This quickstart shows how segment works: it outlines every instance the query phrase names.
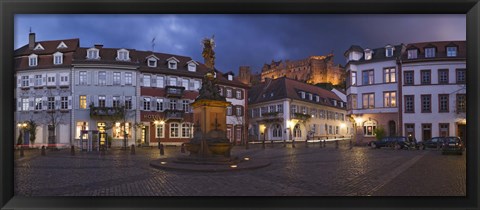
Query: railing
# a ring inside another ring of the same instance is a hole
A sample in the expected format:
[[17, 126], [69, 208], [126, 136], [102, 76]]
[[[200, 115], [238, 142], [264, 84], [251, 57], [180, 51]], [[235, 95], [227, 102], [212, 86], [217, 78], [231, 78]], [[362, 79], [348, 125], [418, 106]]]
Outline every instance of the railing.
[[167, 86], [165, 87], [166, 91], [166, 97], [182, 97], [185, 87], [177, 86]]
[[167, 120], [170, 119], [183, 119], [184, 111], [182, 110], [165, 110], [165, 117]]
[[101, 119], [111, 118], [115, 119], [119, 119], [123, 118], [124, 114], [124, 110], [123, 107], [95, 107], [91, 106], [90, 109], [90, 115], [92, 118]]

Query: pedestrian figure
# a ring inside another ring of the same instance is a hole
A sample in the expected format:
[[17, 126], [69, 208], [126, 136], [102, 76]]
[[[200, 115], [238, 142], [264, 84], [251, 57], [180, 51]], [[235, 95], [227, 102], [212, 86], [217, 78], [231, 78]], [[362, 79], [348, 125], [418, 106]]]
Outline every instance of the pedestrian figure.
[[338, 149], [339, 148], [339, 144], [338, 140], [335, 140], [335, 149]]
[[42, 146], [41, 149], [41, 155], [44, 156], [46, 155], [45, 148], [45, 146]]
[[182, 144], [181, 145], [181, 153], [185, 153], [185, 143], [184, 143]]
[[282, 146], [285, 147], [286, 147], [286, 140], [283, 140], [284, 145]]
[[352, 149], [353, 147], [352, 141], [350, 139], [349, 144], [349, 149]]
[[265, 139], [263, 139], [262, 142], [262, 149], [265, 149]]
[[295, 148], [295, 140], [293, 138], [292, 143], [292, 148]]
[[271, 147], [273, 148], [274, 147], [273, 140], [271, 140]]
[[160, 155], [162, 155], [163, 157], [164, 153], [164, 145], [162, 144], [161, 143], [159, 147], [160, 149]]
[[324, 138], [323, 143], [323, 148], [327, 147], [326, 146], [326, 140]]
[[135, 155], [135, 146], [133, 143], [131, 146], [131, 155]]
[[74, 156], [75, 155], [75, 151], [74, 146], [71, 146], [71, 155]]

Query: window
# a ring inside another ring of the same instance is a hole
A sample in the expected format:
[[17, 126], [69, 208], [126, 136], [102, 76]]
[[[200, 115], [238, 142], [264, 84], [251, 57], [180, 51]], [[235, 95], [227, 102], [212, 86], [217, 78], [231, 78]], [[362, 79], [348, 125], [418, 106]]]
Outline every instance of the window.
[[23, 98], [22, 101], [22, 110], [24, 111], [28, 111], [29, 107], [29, 102], [28, 98]]
[[53, 57], [53, 63], [56, 65], [62, 64], [63, 62], [63, 54], [59, 52], [58, 52], [54, 54]]
[[164, 124], [160, 123], [158, 124], [156, 124], [156, 132], [155, 137], [158, 138], [164, 138]]
[[125, 99], [125, 109], [129, 109], [128, 110], [132, 109], [132, 97], [130, 96], [126, 96]]
[[408, 53], [407, 58], [410, 59], [415, 59], [419, 56], [417, 54], [418, 50], [416, 49], [411, 49], [413, 50], [408, 50], [407, 53]]
[[270, 114], [272, 112], [276, 112], [275, 107], [275, 105], [271, 105], [270, 104], [269, 109]]
[[79, 74], [79, 81], [80, 85], [87, 85], [87, 72], [85, 71], [80, 71]]
[[197, 90], [197, 92], [200, 88], [200, 82], [196, 80], [194, 82], [194, 90]]
[[168, 64], [168, 68], [171, 69], [177, 69], [177, 62], [175, 61], [169, 61]]
[[404, 85], [413, 85], [414, 83], [414, 71], [404, 71], [404, 77], [405, 77], [404, 81]]
[[457, 104], [456, 105], [457, 109], [457, 113], [465, 113], [466, 111], [466, 95], [464, 94], [457, 94], [456, 97]]
[[188, 71], [195, 72], [196, 70], [196, 65], [194, 63], [190, 63], [189, 65], [188, 63]]
[[191, 133], [192, 129], [191, 128], [190, 123], [182, 123], [182, 136], [180, 137], [185, 138], [189, 138], [191, 137]]
[[97, 59], [101, 58], [99, 56], [99, 50], [94, 48], [91, 48], [87, 50], [87, 59]]
[[[85, 131], [88, 130], [88, 122], [77, 122], [76, 129], [76, 138], [81, 138], [81, 131]], [[82, 138], [85, 139], [89, 138], [88, 137], [88, 134], [84, 134]]]
[[375, 108], [374, 101], [374, 93], [370, 93], [366, 94], [363, 94], [363, 107], [364, 109], [368, 109]]
[[113, 138], [119, 139], [123, 139], [124, 137], [125, 134], [127, 138], [131, 138], [131, 135], [129, 123], [125, 123], [122, 127], [122, 123], [117, 122], [113, 128], [112, 130], [113, 132]]
[[305, 99], [305, 92], [301, 91], [300, 90], [301, 98], [304, 99]]
[[414, 95], [405, 95], [405, 113], [414, 113]]
[[127, 61], [131, 60], [129, 58], [129, 51], [124, 49], [120, 49], [122, 50], [118, 50], [117, 53], [117, 60], [123, 61]]
[[352, 107], [349, 107], [349, 109], [356, 109], [358, 108], [357, 99], [357, 95], [355, 94], [351, 94], [353, 95], [350, 95], [348, 99], [349, 99], [349, 100], [348, 104]]
[[438, 83], [441, 84], [448, 84], [449, 81], [448, 72], [449, 74], [448, 69], [439, 69], [438, 72]]
[[99, 72], [98, 73], [98, 84], [101, 85], [106, 85], [106, 73], [105, 71], [101, 71]]
[[170, 99], [170, 110], [176, 110], [177, 108], [177, 100], [173, 99]]
[[291, 105], [291, 112], [293, 113], [297, 113], [297, 106], [295, 105]]
[[151, 99], [149, 97], [145, 97], [143, 101], [143, 109], [146, 110], [150, 110], [150, 103]]
[[187, 113], [190, 111], [190, 104], [189, 100], [183, 100], [182, 103], [182, 110]]
[[186, 89], [184, 90], [188, 90], [189, 84], [189, 80], [187, 79], [182, 79], [182, 86]]
[[121, 83], [121, 73], [119, 72], [114, 72], [113, 75], [113, 85], [120, 85]]
[[151, 83], [151, 76], [149, 75], [143, 75], [143, 86], [146, 87], [150, 87]]
[[393, 55], [393, 47], [387, 47], [386, 50], [386, 57], [392, 57]]
[[35, 110], [42, 110], [42, 98], [35, 98]]
[[62, 96], [61, 99], [61, 109], [68, 109], [68, 97], [64, 96]]
[[456, 72], [456, 82], [459, 83], [465, 83], [466, 79], [465, 80], [466, 76], [466, 70], [464, 69], [457, 69]]
[[157, 60], [154, 58], [149, 58], [148, 61], [148, 66], [151, 67], [157, 67]]
[[24, 87], [28, 87], [29, 85], [29, 76], [21, 76], [21, 86]]
[[34, 54], [33, 54], [29, 56], [29, 65], [30, 67], [35, 66], [37, 66], [38, 62], [38, 56]]
[[98, 96], [98, 103], [99, 107], [105, 107], [106, 105], [106, 97], [104, 96]]
[[439, 128], [440, 130], [439, 134], [440, 132], [440, 137], [445, 137], [449, 136], [449, 123], [439, 123]]
[[277, 107], [277, 112], [278, 112], [282, 113], [283, 111], [283, 104], [278, 104]]
[[384, 107], [396, 107], [396, 92], [392, 91], [394, 92], [384, 92]]
[[272, 132], [272, 137], [277, 138], [282, 137], [282, 129], [280, 125], [279, 124], [275, 124], [273, 127]]
[[456, 57], [457, 55], [457, 47], [447, 47], [447, 57]]
[[406, 137], [413, 140], [415, 137], [415, 124], [410, 124], [406, 123], [405, 126], [405, 134], [406, 132], [405, 136], [408, 136]]
[[357, 85], [356, 80], [357, 82], [357, 72], [351, 72], [351, 85], [353, 86]]
[[163, 103], [163, 99], [157, 99], [156, 102], [156, 110], [158, 111], [162, 111], [164, 110]]
[[177, 123], [170, 123], [170, 138], [179, 138], [179, 124]]
[[364, 52], [365, 56], [365, 60], [371, 60], [372, 56], [372, 51], [370, 49], [366, 49]]
[[242, 116], [242, 107], [241, 106], [237, 106], [236, 109], [236, 116]]
[[42, 86], [42, 75], [35, 75], [35, 86]]
[[86, 109], [87, 107], [86, 95], [80, 95], [79, 98], [79, 108], [82, 109]]
[[431, 84], [431, 71], [429, 70], [421, 70], [421, 84]]
[[302, 133], [300, 127], [299, 123], [298, 125], [297, 123], [294, 127], [293, 132], [293, 137], [297, 137], [298, 138], [302, 137]]
[[68, 82], [68, 76], [60, 76], [61, 81], [60, 79], [60, 81], [61, 83], [66, 82]]
[[333, 134], [332, 126], [330, 125], [328, 126], [329, 130], [328, 128], [328, 134]]
[[[231, 116], [232, 114], [232, 106], [228, 106], [227, 109], [227, 116]], [[262, 114], [264, 114], [263, 111], [264, 106], [263, 108], [262, 106]]]
[[431, 95], [421, 95], [422, 112], [423, 113], [430, 113], [431, 111]]
[[125, 73], [125, 85], [132, 85], [132, 73], [128, 72], [129, 73]]
[[170, 77], [169, 80], [169, 85], [172, 86], [176, 86], [177, 84], [177, 79], [174, 77]]
[[227, 87], [226, 92], [226, 97], [228, 98], [232, 98], [232, 89], [228, 89]]
[[425, 58], [431, 58], [435, 57], [435, 48], [425, 48]]
[[237, 99], [241, 99], [242, 97], [242, 91], [240, 90], [236, 90], [236, 97]]
[[335, 134], [339, 134], [339, 126], [335, 126]]
[[449, 112], [449, 95], [447, 94], [440, 94], [438, 95], [439, 99], [439, 112]]
[[374, 83], [374, 71], [372, 70], [366, 70], [368, 71], [364, 71], [362, 72], [363, 78], [362, 82], [363, 81], [362, 85], [369, 85]]
[[[55, 98], [53, 97], [48, 97], [47, 100], [47, 109], [50, 110], [54, 110], [55, 108]], [[27, 103], [27, 107], [28, 109], [28, 105]], [[27, 102], [28, 104], [28, 101]]]
[[376, 121], [370, 120], [369, 121], [365, 121], [363, 124], [364, 130], [364, 136], [375, 136], [375, 132], [374, 132], [377, 126], [377, 125]]
[[164, 79], [166, 79], [162, 76], [157, 76], [156, 81], [157, 87], [162, 88], [165, 86], [164, 83]]
[[396, 82], [396, 69], [394, 68], [386, 68], [388, 69], [384, 69], [384, 82], [387, 83], [392, 83]]
[[113, 105], [112, 103], [113, 107], [120, 107], [120, 97], [118, 96], [114, 96], [112, 97]]

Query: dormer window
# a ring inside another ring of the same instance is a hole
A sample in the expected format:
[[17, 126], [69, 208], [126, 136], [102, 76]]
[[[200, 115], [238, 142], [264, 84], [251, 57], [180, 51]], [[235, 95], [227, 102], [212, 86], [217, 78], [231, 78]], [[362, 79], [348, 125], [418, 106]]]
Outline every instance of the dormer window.
[[129, 51], [125, 49], [121, 49], [117, 51], [117, 56], [116, 60], [123, 61], [128, 61], [130, 60], [129, 55]]
[[417, 58], [418, 50], [416, 49], [410, 49], [412, 50], [408, 50], [407, 53], [408, 59], [415, 59]]
[[304, 99], [305, 99], [305, 92], [301, 91], [300, 90], [301, 98]]
[[91, 48], [87, 50], [87, 57], [85, 58], [90, 59], [100, 59], [99, 54], [99, 49], [93, 48]]
[[198, 63], [193, 60], [191, 60], [187, 62], [188, 70], [188, 71], [195, 72], [196, 70], [196, 66], [197, 68]]
[[38, 64], [38, 55], [34, 54], [32, 54], [28, 57], [29, 59], [29, 65], [30, 67], [35, 66], [39, 65]]
[[147, 62], [148, 62], [148, 67], [157, 67], [157, 60], [153, 58], [149, 58]]
[[38, 44], [37, 44], [33, 50], [44, 50], [44, 48], [40, 43]]
[[447, 47], [447, 57], [456, 57], [457, 55], [457, 47]]
[[229, 74], [228, 75], [228, 80], [231, 81], [233, 80], [233, 75]]
[[174, 57], [169, 57], [171, 58], [167, 59], [167, 64], [169, 69], [177, 69], [177, 63], [180, 61]]
[[68, 48], [66, 44], [62, 41], [57, 47], [57, 49], [63, 49]]
[[54, 65], [59, 65], [63, 63], [63, 53], [59, 52], [57, 52], [53, 54], [53, 61]]
[[431, 58], [435, 57], [435, 48], [425, 48], [425, 58]]
[[364, 52], [364, 56], [365, 60], [371, 60], [372, 58], [372, 50], [368, 49], [367, 48]]
[[386, 49], [385, 53], [386, 51], [386, 57], [392, 57], [393, 55], [394, 48], [392, 46], [388, 45], [384, 48]]

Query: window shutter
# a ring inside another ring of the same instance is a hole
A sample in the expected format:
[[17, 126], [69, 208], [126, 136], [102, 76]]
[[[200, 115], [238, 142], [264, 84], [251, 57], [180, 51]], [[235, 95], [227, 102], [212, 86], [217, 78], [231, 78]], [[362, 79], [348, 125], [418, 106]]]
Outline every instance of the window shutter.
[[125, 96], [121, 95], [123, 96], [120, 96], [119, 101], [120, 99], [120, 105], [123, 106], [125, 105]]
[[243, 90], [239, 90], [240, 92], [241, 98], [239, 99], [243, 100], [244, 98], [244, 91]]
[[111, 95], [107, 95], [106, 98], [106, 102], [105, 106], [108, 107], [113, 107], [113, 99]]
[[29, 84], [30, 87], [36, 86], [34, 84], [34, 75], [29, 75], [29, 81], [30, 79]]
[[93, 83], [94, 85], [98, 85], [98, 71], [94, 71], [93, 74], [94, 74], [93, 77]]
[[139, 101], [138, 105], [140, 110], [144, 110], [143, 107], [144, 109], [143, 104], [143, 97], [139, 97]]
[[25, 111], [23, 110], [22, 109], [22, 99], [21, 98], [17, 98], [18, 106], [17, 104], [18, 108], [17, 106], [17, 111]]
[[132, 109], [135, 110], [137, 106], [136, 105], [137, 97], [136, 96], [132, 96]]
[[47, 99], [49, 99], [45, 96], [43, 97], [42, 98], [42, 108], [43, 110], [47, 110], [48, 106], [47, 108], [48, 104]]
[[156, 75], [152, 75], [151, 78], [151, 87], [156, 87], [157, 85], [156, 84], [156, 80], [157, 76]]
[[194, 80], [191, 80], [189, 83], [189, 90], [195, 90], [194, 87]]
[[88, 71], [86, 72], [87, 76], [87, 85], [91, 85], [92, 81], [92, 75], [91, 74], [95, 72]]
[[141, 75], [140, 80], [140, 86], [141, 86], [145, 85], [143, 83], [143, 76], [145, 75]]
[[[17, 87], [20, 88], [21, 88], [21, 79], [17, 79]], [[21, 78], [21, 76], [20, 76], [16, 78]]]
[[55, 96], [55, 109], [59, 109], [60, 107], [60, 96]]
[[53, 75], [55, 79], [55, 85], [58, 86], [59, 85], [61, 81], [60, 77], [63, 76], [68, 76], [66, 75], [61, 75], [58, 73], [57, 73]]
[[42, 86], [45, 86], [47, 81], [47, 76], [48, 75], [44, 74], [42, 76]]
[[134, 72], [132, 72], [132, 86], [136, 86], [136, 73]]
[[125, 84], [125, 72], [121, 72], [120, 83], [121, 81], [121, 86], [124, 86]]
[[35, 107], [34, 98], [29, 98], [29, 110], [34, 110]]
[[[80, 96], [78, 94], [74, 101], [75, 107], [75, 109], [79, 109]], [[88, 107], [88, 104], [87, 105]]]
[[91, 108], [90, 107], [91, 101], [91, 96], [87, 95], [86, 98], [87, 105], [87, 109]]
[[106, 73], [107, 81], [107, 85], [113, 85], [113, 73], [111, 71], [107, 71]]
[[178, 100], [177, 105], [177, 110], [183, 110], [183, 100]]
[[72, 108], [72, 96], [68, 96], [68, 109], [71, 110]]
[[93, 99], [94, 107], [98, 107], [98, 95], [94, 95], [96, 96], [93, 96]]

